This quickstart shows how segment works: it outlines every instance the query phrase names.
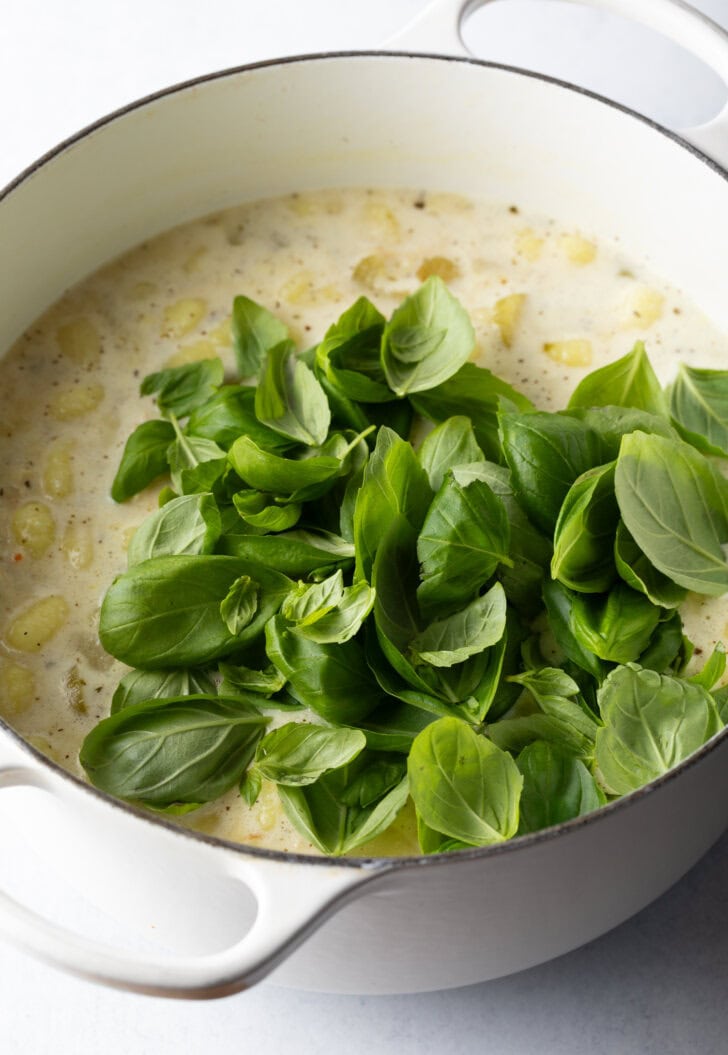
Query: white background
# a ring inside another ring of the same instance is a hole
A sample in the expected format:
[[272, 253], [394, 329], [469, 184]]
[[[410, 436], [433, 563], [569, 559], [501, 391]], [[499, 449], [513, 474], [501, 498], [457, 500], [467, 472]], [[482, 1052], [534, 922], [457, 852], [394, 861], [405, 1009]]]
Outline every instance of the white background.
[[[107, 991], [61, 975], [0, 943], [0, 1051], [5, 1055], [97, 1055], [157, 1055], [197, 1053], [382, 1053], [478, 1052], [499, 1055], [722, 1055], [728, 1048], [728, 836], [673, 890], [625, 925], [591, 945], [554, 962], [513, 977], [457, 991], [402, 997], [334, 997], [285, 991], [268, 984], [225, 1001], [197, 1004], [163, 1001]], [[287, 54], [375, 47], [421, 9], [425, 0], [371, 0], [357, 5], [334, 0], [54, 0], [3, 0], [0, 28], [0, 186], [59, 141], [108, 111], [164, 86], [208, 71]], [[584, 84], [679, 128], [707, 118], [719, 110], [726, 92], [715, 78], [677, 48], [617, 19], [553, 2], [514, 0], [477, 13], [466, 27], [466, 41], [482, 57], [538, 69]], [[10, 834], [0, 831], [0, 884], [28, 891], [50, 879], [43, 864], [30, 860]], [[728, 28], [728, 0], [701, 0], [696, 5]]]

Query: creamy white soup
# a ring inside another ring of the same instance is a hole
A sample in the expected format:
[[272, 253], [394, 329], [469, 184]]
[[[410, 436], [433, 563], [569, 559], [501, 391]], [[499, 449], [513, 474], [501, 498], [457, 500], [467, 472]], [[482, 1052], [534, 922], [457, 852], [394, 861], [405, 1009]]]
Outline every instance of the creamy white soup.
[[[574, 386], [590, 371], [625, 354], [641, 338], [662, 383], [670, 381], [678, 363], [723, 369], [728, 359], [728, 340], [682, 294], [651, 273], [646, 262], [623, 255], [618, 240], [596, 242], [590, 233], [521, 213], [518, 203], [482, 203], [451, 195], [408, 191], [327, 190], [248, 204], [178, 228], [135, 249], [72, 289], [23, 335], [0, 363], [1, 562], [0, 567], [0, 713], [23, 736], [75, 775], [84, 776], [77, 757], [83, 737], [109, 710], [111, 696], [126, 668], [104, 652], [96, 635], [100, 602], [112, 578], [125, 569], [125, 550], [138, 524], [156, 506], [159, 487], [151, 487], [124, 504], [114, 504], [108, 493], [127, 436], [142, 421], [157, 416], [153, 400], [138, 398], [139, 379], [161, 368], [219, 355], [232, 370], [230, 316], [233, 297], [242, 293], [270, 309], [287, 324], [299, 348], [313, 346], [341, 312], [364, 293], [387, 315], [430, 274], [439, 275], [471, 315], [478, 336], [474, 359], [511, 383], [546, 411], [564, 407]], [[316, 852], [284, 817], [274, 785], [264, 784], [259, 800], [249, 808], [235, 790], [178, 822], [232, 840], [291, 851]], [[696, 643], [697, 662], [728, 636], [728, 604], [691, 595], [681, 610], [687, 635]], [[419, 853], [412, 811], [406, 808], [390, 830], [358, 853]]]

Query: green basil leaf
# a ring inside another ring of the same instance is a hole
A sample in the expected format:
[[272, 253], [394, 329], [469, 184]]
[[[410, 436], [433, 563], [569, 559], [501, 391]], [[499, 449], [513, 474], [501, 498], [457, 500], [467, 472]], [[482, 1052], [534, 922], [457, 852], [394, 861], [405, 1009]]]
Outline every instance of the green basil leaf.
[[337, 607], [344, 595], [343, 573], [339, 570], [317, 584], [309, 585], [301, 581], [296, 585], [284, 602], [281, 610], [284, 617], [291, 622], [296, 624], [299, 629], [309, 623], [313, 623]]
[[186, 434], [214, 441], [226, 451], [240, 435], [248, 435], [260, 448], [276, 452], [288, 449], [293, 444], [290, 440], [259, 422], [255, 414], [255, 388], [243, 385], [224, 387], [210, 400], [193, 410], [187, 422]]
[[[147, 669], [166, 667], [202, 665], [229, 654], [238, 646], [252, 640], [261, 633], [266, 621], [276, 612], [291, 587], [290, 580], [275, 572], [233, 557], [212, 555], [190, 556], [161, 556], [134, 566], [114, 581], [106, 593], [101, 610], [99, 634], [102, 645], [112, 655], [131, 666]], [[220, 606], [234, 581], [243, 575], [251, 575], [261, 586], [257, 616], [241, 635], [232, 635], [220, 614]]]
[[221, 527], [220, 515], [212, 493], [192, 494], [172, 499], [145, 519], [133, 535], [127, 551], [127, 558], [129, 567], [151, 558], [165, 555], [198, 554], [210, 553], [214, 548], [220, 535]]
[[122, 677], [112, 697], [111, 708], [112, 714], [128, 706], [159, 698], [170, 698], [188, 695], [197, 695], [214, 696], [216, 692], [214, 683], [204, 672], [192, 669], [174, 669], [170, 670], [131, 670]]
[[672, 442], [657, 436], [636, 432], [623, 438], [615, 475], [616, 495], [625, 526], [652, 565], [679, 585], [699, 593], [717, 596], [728, 590], [728, 562], [722, 547], [728, 540], [728, 484], [701, 454], [685, 443]]
[[236, 296], [233, 303], [232, 322], [231, 327], [236, 361], [241, 377], [256, 376], [268, 351], [288, 338], [288, 330], [282, 322], [265, 308], [244, 296]]
[[494, 573], [499, 564], [509, 564], [510, 529], [504, 505], [485, 482], [477, 480], [463, 487], [449, 474], [435, 497], [427, 513], [417, 541], [417, 553], [421, 566], [421, 582], [417, 594], [419, 605], [424, 615], [442, 614], [467, 604]]
[[399, 396], [430, 389], [451, 377], [469, 358], [475, 345], [475, 334], [468, 315], [440, 278], [432, 275], [414, 294], [407, 298], [395, 312], [385, 327], [382, 338], [382, 364], [389, 387]]
[[591, 764], [594, 756], [594, 740], [584, 736], [570, 721], [552, 714], [534, 713], [529, 715], [502, 718], [487, 726], [487, 736], [502, 750], [517, 754], [527, 746], [537, 741], [544, 741], [559, 745], [572, 754]]
[[356, 724], [381, 703], [383, 696], [367, 665], [362, 647], [354, 639], [335, 645], [316, 643], [287, 628], [283, 617], [277, 615], [266, 624], [266, 649], [270, 660], [286, 678], [293, 696], [328, 721], [337, 724]]
[[260, 536], [250, 535], [224, 535], [217, 546], [220, 551], [267, 567], [293, 578], [304, 577], [328, 568], [349, 568], [354, 562], [354, 545], [335, 534], [322, 531], [318, 532], [299, 529], [280, 534]]
[[240, 793], [243, 800], [249, 808], [254, 806], [259, 797], [262, 790], [262, 778], [255, 768], [251, 766], [244, 774], [240, 783]]
[[690, 683], [700, 685], [708, 691], [712, 690], [717, 683], [724, 675], [726, 668], [726, 652], [723, 645], [720, 641], [715, 647], [711, 655], [704, 665], [701, 671], [689, 678]]
[[225, 597], [220, 603], [220, 614], [231, 635], [237, 637], [252, 621], [258, 608], [259, 585], [248, 575], [242, 575], [232, 583]]
[[385, 318], [366, 297], [361, 297], [328, 329], [323, 340], [316, 349], [316, 365], [327, 381], [345, 397], [358, 403], [385, 403], [393, 399], [393, 393], [387, 384], [381, 361], [380, 350]]
[[331, 418], [330, 410], [325, 393], [311, 370], [296, 354], [293, 343], [286, 341], [270, 349], [262, 364], [258, 385], [255, 394], [255, 413], [261, 423], [295, 442], [315, 447], [323, 444], [328, 434]]
[[98, 724], [85, 739], [80, 752], [80, 761], [91, 781], [96, 787], [121, 798], [144, 803], [155, 808], [164, 808], [182, 803], [200, 804], [217, 798], [239, 781], [250, 761], [267, 722], [258, 712], [235, 701], [201, 695], [149, 701], [124, 708]]
[[600, 681], [605, 677], [608, 668], [575, 634], [573, 628], [574, 618], [573, 609], [578, 595], [570, 591], [556, 580], [547, 580], [543, 586], [543, 596], [550, 626], [554, 638], [565, 655], [578, 667]]
[[418, 460], [427, 473], [432, 491], [437, 492], [441, 486], [448, 471], [455, 467], [485, 461], [483, 453], [477, 443], [470, 420], [463, 416], [453, 416], [442, 423], [426, 436], [418, 452]]
[[271, 666], [264, 670], [258, 670], [239, 665], [220, 663], [219, 668], [221, 679], [219, 690], [220, 695], [228, 697], [235, 697], [239, 695], [259, 694], [268, 697], [280, 691], [285, 684], [286, 679], [275, 667]]
[[705, 454], [728, 457], [728, 370], [714, 370], [693, 368], [681, 363], [676, 378], [668, 392], [672, 417], [683, 438]]
[[364, 806], [345, 802], [347, 790], [370, 766], [379, 764], [377, 753], [364, 750], [348, 765], [325, 774], [312, 784], [296, 788], [279, 785], [278, 789], [283, 807], [292, 824], [322, 852], [336, 856], [348, 853], [370, 841], [390, 826], [407, 800], [408, 786], [404, 762], [399, 766], [400, 780], [377, 801]]
[[345, 443], [340, 452], [335, 451], [303, 458], [285, 458], [261, 449], [250, 437], [242, 436], [234, 442], [227, 456], [235, 472], [251, 487], [260, 491], [290, 496], [293, 501], [306, 501], [320, 496], [333, 486], [336, 479], [345, 472], [347, 456], [351, 446]]
[[592, 428], [575, 418], [556, 414], [535, 412], [525, 414], [503, 413], [500, 418], [503, 447], [516, 498], [535, 525], [548, 534], [552, 534], [565, 498], [575, 480], [596, 465], [604, 464], [608, 459], [603, 456], [603, 445], [599, 436]]
[[511, 386], [488, 370], [471, 363], [466, 363], [452, 377], [428, 391], [419, 392], [411, 396], [411, 401], [416, 411], [424, 417], [435, 422], [443, 422], [453, 415], [464, 415], [470, 419], [478, 445], [490, 461], [502, 462], [503, 458], [499, 434], [498, 416], [504, 400], [514, 405], [517, 410], [525, 413], [534, 409], [532, 403]]
[[163, 414], [172, 414], [179, 418], [189, 415], [192, 410], [205, 403], [214, 396], [224, 381], [224, 368], [220, 358], [212, 358], [162, 370], [146, 376], [141, 383], [140, 390], [141, 395], [156, 395], [156, 402], [159, 409]]
[[623, 436], [636, 431], [659, 435], [669, 439], [679, 439], [679, 434], [668, 422], [665, 418], [637, 408], [607, 405], [592, 407], [579, 407], [560, 412], [560, 416], [572, 417], [580, 421], [598, 435], [604, 451], [602, 461], [606, 463], [617, 459]]
[[661, 618], [652, 636], [648, 645], [638, 658], [639, 666], [660, 672], [681, 674], [692, 653], [692, 644], [684, 637], [682, 619], [677, 611], [673, 611], [667, 619]]
[[619, 519], [619, 513], [614, 490], [615, 462], [586, 471], [576, 480], [567, 493], [557, 519], [554, 536], [554, 551], [551, 563], [551, 576], [577, 592], [603, 592], [609, 589], [617, 578], [613, 541]]
[[302, 511], [302, 505], [298, 503], [289, 503], [283, 504], [274, 496], [254, 490], [244, 490], [233, 495], [233, 505], [245, 523], [261, 532], [282, 532], [290, 529], [299, 521]]
[[513, 759], [490, 741], [474, 732], [466, 723], [454, 718], [442, 718], [426, 727], [414, 741], [408, 760], [410, 791], [418, 814], [429, 827], [449, 837], [477, 846], [493, 845], [515, 835], [518, 827], [519, 801], [523, 780]]
[[667, 401], [648, 358], [643, 341], [637, 341], [631, 352], [616, 361], [594, 371], [585, 377], [576, 387], [569, 402], [569, 408], [613, 405], [637, 409], [668, 418]]
[[374, 605], [375, 592], [364, 580], [349, 587], [344, 588], [341, 569], [333, 575], [319, 583], [309, 586], [300, 582], [283, 604], [282, 613], [286, 619], [295, 624], [296, 632], [316, 642], [323, 644], [343, 643], [354, 637]]
[[627, 585], [645, 594], [653, 604], [666, 608], [676, 608], [684, 601], [687, 591], [655, 568], [641, 550], [621, 519], [617, 528], [614, 546], [615, 561], [618, 573]]
[[532, 832], [561, 823], [599, 808], [606, 800], [582, 761], [557, 744], [544, 741], [535, 741], [522, 750], [516, 761], [524, 780], [520, 803], [520, 815], [519, 834]]
[[636, 660], [648, 646], [661, 616], [661, 610], [652, 604], [648, 598], [620, 582], [606, 595], [576, 595], [573, 599], [571, 618], [571, 630], [584, 649], [592, 652], [602, 660], [618, 663], [626, 663]]
[[426, 711], [402, 702], [396, 702], [392, 698], [388, 700], [368, 716], [359, 726], [365, 735], [368, 747], [376, 750], [408, 754], [414, 739], [423, 728], [434, 720], [434, 716]]
[[158, 477], [168, 472], [167, 451], [175, 436], [174, 428], [170, 422], [163, 420], [146, 421], [136, 427], [126, 442], [120, 464], [111, 487], [111, 495], [115, 502], [123, 502], [145, 488]]
[[432, 623], [411, 640], [410, 649], [417, 662], [423, 662], [438, 667], [452, 667], [496, 644], [504, 635], [506, 624], [506, 597], [501, 583], [495, 583], [487, 593], [471, 602], [466, 608], [443, 619]]
[[426, 474], [419, 464], [411, 445], [387, 428], [380, 428], [375, 448], [365, 468], [362, 484], [356, 497], [353, 522], [356, 562], [355, 578], [370, 579], [375, 555], [384, 530], [400, 514], [415, 530], [419, 530], [433, 496]]
[[597, 694], [604, 725], [597, 733], [596, 760], [607, 787], [614, 794], [626, 794], [652, 781], [685, 759], [719, 731], [722, 724], [713, 698], [702, 686], [630, 665], [615, 669], [604, 682]]
[[172, 422], [175, 432], [175, 439], [168, 449], [167, 456], [174, 486], [177, 491], [186, 494], [211, 491], [213, 485], [227, 469], [227, 456], [224, 450], [212, 441], [187, 435], [180, 429], [177, 421], [173, 417]]
[[282, 725], [266, 735], [258, 744], [255, 759], [255, 768], [263, 778], [288, 786], [304, 786], [312, 783], [326, 772], [349, 764], [366, 747], [366, 736], [358, 730], [343, 728], [330, 728], [293, 722]]
[[724, 685], [712, 693], [713, 698], [717, 708], [720, 719], [724, 725], [728, 723], [728, 685]]

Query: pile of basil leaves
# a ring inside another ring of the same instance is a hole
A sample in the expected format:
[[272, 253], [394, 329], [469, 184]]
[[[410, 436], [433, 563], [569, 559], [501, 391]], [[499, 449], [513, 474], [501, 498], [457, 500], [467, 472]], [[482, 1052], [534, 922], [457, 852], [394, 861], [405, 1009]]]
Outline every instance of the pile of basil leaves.
[[112, 497], [121, 502], [167, 475], [157, 510], [142, 523], [128, 548], [128, 568], [108, 588], [101, 611], [100, 638], [108, 652], [131, 667], [114, 693], [110, 715], [88, 734], [79, 757], [92, 783], [113, 794], [159, 811], [186, 813], [237, 786], [252, 806], [264, 781], [273, 781], [292, 825], [325, 854], [348, 854], [385, 830], [412, 796], [423, 853], [485, 846], [581, 815], [660, 776], [721, 730], [728, 717], [728, 688], [718, 688], [727, 661], [720, 645], [692, 678], [684, 674], [693, 649], [683, 632], [679, 606], [689, 591], [716, 597], [728, 590], [728, 483], [718, 466], [728, 455], [728, 372], [681, 368], [668, 392], [661, 389], [641, 343], [622, 359], [585, 377], [561, 413], [540, 412], [510, 385], [470, 361], [476, 343], [469, 317], [441, 280], [431, 277], [387, 319], [364, 297], [335, 321], [317, 347], [298, 355], [282, 322], [245, 296], [234, 299], [233, 336], [240, 378], [258, 377], [257, 385], [226, 382], [218, 358], [164, 370], [144, 378], [141, 393], [155, 396], [160, 418], [141, 423], [128, 440], [113, 484]]

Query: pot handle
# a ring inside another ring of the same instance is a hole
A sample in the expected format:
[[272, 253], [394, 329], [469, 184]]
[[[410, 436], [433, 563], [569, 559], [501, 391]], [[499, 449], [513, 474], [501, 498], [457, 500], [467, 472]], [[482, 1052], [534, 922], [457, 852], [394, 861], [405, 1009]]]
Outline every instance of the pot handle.
[[[115, 988], [156, 996], [195, 999], [221, 997], [249, 988], [269, 974], [336, 911], [361, 893], [361, 888], [390, 869], [385, 861], [371, 866], [334, 865], [325, 860], [315, 866], [235, 854], [225, 855], [224, 874], [247, 885], [257, 900], [257, 914], [247, 934], [223, 951], [195, 956], [161, 957], [122, 953], [56, 924], [0, 891], [0, 934], [23, 950], [70, 973]], [[23, 765], [0, 767], [0, 789], [11, 787], [31, 787], [53, 792], [42, 770]]]
[[[728, 87], [728, 32], [711, 19], [682, 0], [568, 0], [571, 2], [611, 11], [648, 26], [687, 49], [717, 73]], [[406, 26], [383, 45], [389, 49], [452, 54], [467, 57], [471, 54], [462, 40], [461, 27], [466, 18], [480, 7], [494, 0], [433, 0]], [[700, 126], [677, 130], [679, 135], [725, 168], [728, 168], [728, 103], [716, 118]]]

